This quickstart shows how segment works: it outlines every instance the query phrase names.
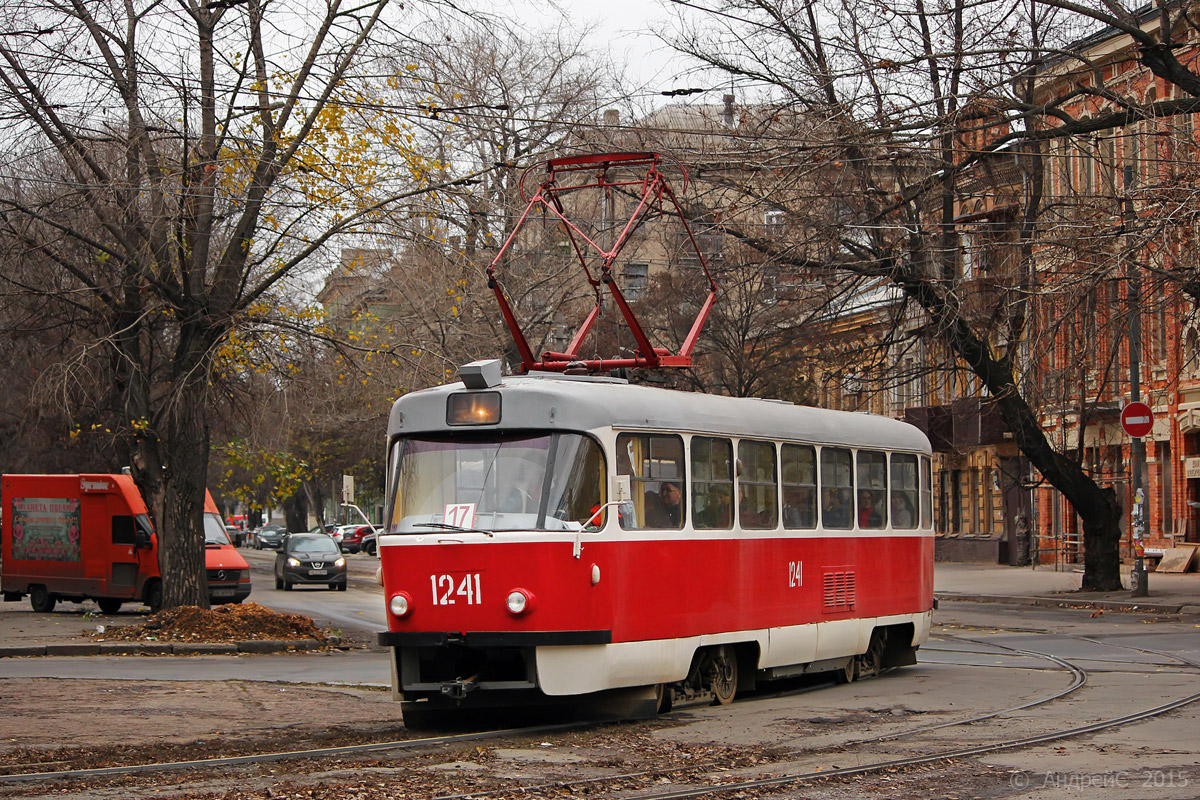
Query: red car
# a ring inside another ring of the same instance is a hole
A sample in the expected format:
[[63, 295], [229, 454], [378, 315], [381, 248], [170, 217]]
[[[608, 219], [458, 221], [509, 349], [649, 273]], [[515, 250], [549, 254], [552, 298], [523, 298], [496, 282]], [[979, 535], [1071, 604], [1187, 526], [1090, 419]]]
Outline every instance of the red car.
[[342, 534], [339, 544], [343, 552], [352, 553], [356, 553], [361, 551], [363, 537], [374, 532], [373, 526], [365, 525], [353, 525], [341, 526], [340, 530]]

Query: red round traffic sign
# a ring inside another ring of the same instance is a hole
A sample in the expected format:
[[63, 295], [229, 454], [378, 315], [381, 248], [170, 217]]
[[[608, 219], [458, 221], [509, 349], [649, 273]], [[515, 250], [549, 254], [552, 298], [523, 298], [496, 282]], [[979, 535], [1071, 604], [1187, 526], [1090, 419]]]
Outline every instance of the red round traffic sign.
[[1121, 424], [1124, 431], [1131, 437], [1140, 438], [1148, 434], [1153, 426], [1153, 412], [1147, 404], [1142, 402], [1131, 402], [1123, 408], [1121, 415]]

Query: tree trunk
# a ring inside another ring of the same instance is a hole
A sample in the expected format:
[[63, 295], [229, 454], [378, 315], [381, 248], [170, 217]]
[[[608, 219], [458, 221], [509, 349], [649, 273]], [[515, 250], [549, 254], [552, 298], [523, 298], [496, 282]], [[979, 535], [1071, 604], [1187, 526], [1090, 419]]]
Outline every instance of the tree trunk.
[[[1098, 488], [1101, 497], [1094, 509], [1083, 515], [1084, 571], [1082, 589], [1086, 591], [1117, 591], [1122, 589], [1120, 573], [1120, 557], [1119, 548], [1121, 536], [1120, 522], [1123, 512], [1114, 490], [1110, 487]], [[1077, 509], [1081, 507], [1073, 503], [1073, 507]]]
[[299, 532], [307, 530], [307, 503], [305, 494], [302, 489], [292, 496], [284, 500], [285, 524], [289, 532]]
[[1085, 558], [1082, 588], [1091, 591], [1121, 591], [1119, 551], [1121, 508], [1112, 489], [1100, 487], [1077, 463], [1052, 447], [1041, 426], [1038, 416], [1028, 404], [1014, 378], [1013, 353], [997, 359], [987, 342], [973, 331], [966, 320], [934, 285], [924, 280], [916, 270], [904, 264], [894, 278], [909, 296], [917, 300], [942, 332], [942, 336], [955, 353], [986, 386], [1017, 446], [1048, 482], [1063, 495], [1083, 521]]
[[311, 479], [305, 479], [302, 484], [307, 501], [309, 511], [316, 519], [317, 525], [323, 528], [326, 523], [324, 516], [325, 500], [323, 493], [319, 484]]
[[[205, 608], [209, 606], [205, 562], [204, 509], [210, 440], [204, 405], [207, 379], [200, 381], [185, 379], [171, 409], [167, 430], [167, 450], [170, 454], [164, 482], [164, 517], [160, 534], [160, 565], [164, 576], [172, 576], [164, 584], [164, 606], [195, 605]], [[192, 372], [207, 377], [207, 370], [199, 369]]]
[[159, 567], [163, 578], [163, 605], [168, 608], [182, 605], [209, 606], [205, 560], [204, 509], [210, 446], [210, 431], [206, 417], [211, 342], [192, 325], [184, 325], [175, 352], [176, 378], [172, 383], [175, 392], [153, 430], [145, 431], [138, 438], [135, 478], [152, 513], [158, 538]]

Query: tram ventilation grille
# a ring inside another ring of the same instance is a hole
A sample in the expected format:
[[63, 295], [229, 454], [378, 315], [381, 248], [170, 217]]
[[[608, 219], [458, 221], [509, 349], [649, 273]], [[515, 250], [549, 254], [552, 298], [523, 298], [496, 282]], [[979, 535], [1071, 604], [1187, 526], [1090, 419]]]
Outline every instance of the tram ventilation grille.
[[856, 593], [856, 577], [854, 572], [842, 571], [844, 572], [828, 572], [824, 574], [824, 610], [828, 612], [843, 610], [851, 610], [855, 607]]

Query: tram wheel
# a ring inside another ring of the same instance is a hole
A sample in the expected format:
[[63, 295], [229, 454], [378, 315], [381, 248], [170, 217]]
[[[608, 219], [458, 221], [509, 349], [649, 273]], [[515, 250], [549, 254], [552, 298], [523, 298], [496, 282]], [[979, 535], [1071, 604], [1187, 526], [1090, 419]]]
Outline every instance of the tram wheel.
[[834, 675], [835, 679], [838, 684], [848, 684], [854, 682], [858, 676], [858, 656], [852, 656], [842, 668], [835, 670]]
[[884, 654], [886, 646], [886, 632], [877, 629], [872, 632], [871, 639], [866, 653], [858, 657], [858, 676], [876, 676], [882, 673], [883, 669]]
[[736, 694], [738, 682], [738, 667], [736, 655], [733, 647], [729, 645], [721, 645], [710, 655], [710, 667], [711, 673], [710, 687], [714, 696], [714, 704], [726, 705], [732, 702]]
[[669, 712], [673, 705], [673, 691], [670, 685], [666, 684], [656, 684], [654, 688], [655, 692], [656, 708], [657, 713], [661, 714]]

